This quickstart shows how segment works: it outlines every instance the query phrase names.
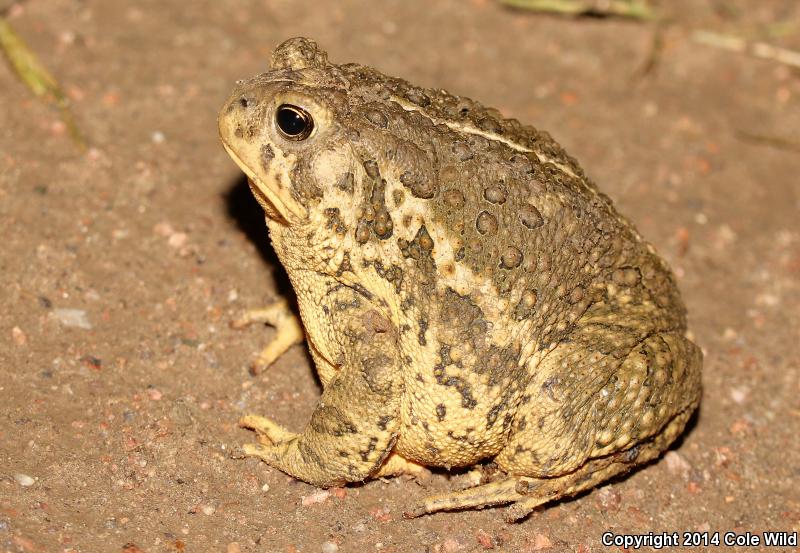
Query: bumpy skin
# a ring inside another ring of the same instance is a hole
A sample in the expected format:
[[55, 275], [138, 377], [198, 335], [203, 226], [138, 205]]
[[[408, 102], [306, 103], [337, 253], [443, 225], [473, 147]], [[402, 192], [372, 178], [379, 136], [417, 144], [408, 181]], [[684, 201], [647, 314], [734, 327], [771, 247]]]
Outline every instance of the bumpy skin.
[[[686, 336], [686, 314], [670, 269], [549, 135], [500, 116], [498, 111], [441, 90], [423, 89], [358, 64], [336, 65], [309, 39], [295, 38], [275, 50], [270, 71], [239, 84], [219, 114], [223, 145], [251, 179], [251, 188], [265, 210], [271, 241], [295, 288], [308, 342], [325, 390], [309, 424], [300, 434], [293, 434], [260, 417], [247, 417], [242, 423], [259, 431], [263, 442], [247, 450], [293, 476], [319, 486], [337, 485], [415, 466], [464, 467], [491, 459], [499, 469], [491, 483], [427, 500], [409, 514], [513, 502], [509, 517], [518, 518], [543, 502], [578, 492], [657, 456], [678, 436], [700, 399], [701, 352]], [[313, 119], [314, 131], [304, 140], [287, 140], [276, 127], [275, 112], [282, 103], [302, 107]]]

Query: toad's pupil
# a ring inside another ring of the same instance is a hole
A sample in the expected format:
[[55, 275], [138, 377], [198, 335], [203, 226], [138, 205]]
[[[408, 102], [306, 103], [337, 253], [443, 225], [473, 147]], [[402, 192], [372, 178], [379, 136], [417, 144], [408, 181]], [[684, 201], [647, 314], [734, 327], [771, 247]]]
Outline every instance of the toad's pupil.
[[279, 107], [276, 114], [276, 122], [279, 129], [287, 138], [294, 140], [303, 140], [309, 136], [313, 127], [313, 121], [310, 115], [304, 110], [295, 106], [286, 104]]

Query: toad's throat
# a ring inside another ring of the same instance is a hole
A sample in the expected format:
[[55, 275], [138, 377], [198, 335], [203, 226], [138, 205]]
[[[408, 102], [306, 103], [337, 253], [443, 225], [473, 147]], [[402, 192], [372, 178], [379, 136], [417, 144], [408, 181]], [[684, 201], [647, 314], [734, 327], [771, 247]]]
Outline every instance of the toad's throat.
[[281, 189], [275, 175], [268, 175], [268, 179], [261, 179], [238, 154], [223, 139], [223, 145], [227, 152], [248, 178], [248, 183], [254, 196], [264, 211], [267, 217], [283, 224], [304, 220], [307, 215], [305, 208], [291, 197], [287, 189]]
[[267, 218], [283, 224], [288, 224], [287, 220], [270, 200], [268, 196], [264, 194], [258, 184], [254, 182], [250, 177], [247, 180], [251, 192], [263, 210]]

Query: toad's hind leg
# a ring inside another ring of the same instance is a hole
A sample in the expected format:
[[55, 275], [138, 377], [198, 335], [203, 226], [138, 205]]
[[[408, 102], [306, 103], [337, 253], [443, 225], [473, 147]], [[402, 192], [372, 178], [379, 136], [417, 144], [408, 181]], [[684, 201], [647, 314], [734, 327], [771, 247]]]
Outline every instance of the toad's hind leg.
[[670, 421], [661, 433], [646, 441], [630, 449], [605, 457], [590, 460], [574, 472], [553, 478], [521, 478], [515, 489], [523, 497], [508, 508], [505, 517], [508, 522], [517, 521], [525, 517], [537, 507], [556, 499], [572, 496], [588, 490], [616, 476], [622, 475], [634, 468], [659, 457], [682, 431], [693, 412], [693, 409], [686, 409]]
[[688, 409], [676, 416], [661, 433], [631, 449], [601, 458], [592, 459], [573, 472], [559, 476], [548, 478], [511, 477], [463, 490], [428, 497], [404, 515], [409, 518], [436, 512], [503, 505], [511, 503], [505, 514], [507, 522], [515, 522], [525, 517], [538, 507], [552, 501], [584, 492], [616, 476], [624, 474], [634, 468], [658, 457], [681, 432], [693, 411]]

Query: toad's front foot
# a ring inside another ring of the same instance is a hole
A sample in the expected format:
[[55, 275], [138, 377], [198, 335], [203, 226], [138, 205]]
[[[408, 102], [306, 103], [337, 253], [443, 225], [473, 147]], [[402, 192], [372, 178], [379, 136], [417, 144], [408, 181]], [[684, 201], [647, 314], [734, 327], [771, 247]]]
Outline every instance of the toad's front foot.
[[255, 309], [246, 311], [237, 319], [231, 321], [231, 327], [237, 329], [246, 327], [254, 323], [262, 323], [267, 324], [275, 328], [276, 334], [251, 364], [250, 369], [252, 374], [256, 375], [265, 370], [291, 347], [296, 344], [302, 343], [304, 339], [304, 331], [300, 320], [294, 313], [285, 299], [281, 299], [262, 309]]
[[[286, 442], [296, 437], [296, 434], [285, 429], [281, 426], [269, 419], [258, 415], [246, 415], [239, 420], [239, 425], [244, 428], [252, 429], [257, 432], [258, 439], [261, 444], [270, 445], [278, 444]], [[257, 455], [257, 453], [252, 453], [247, 450], [249, 449], [253, 450], [253, 444], [248, 444], [244, 446], [245, 452], [249, 455]]]

